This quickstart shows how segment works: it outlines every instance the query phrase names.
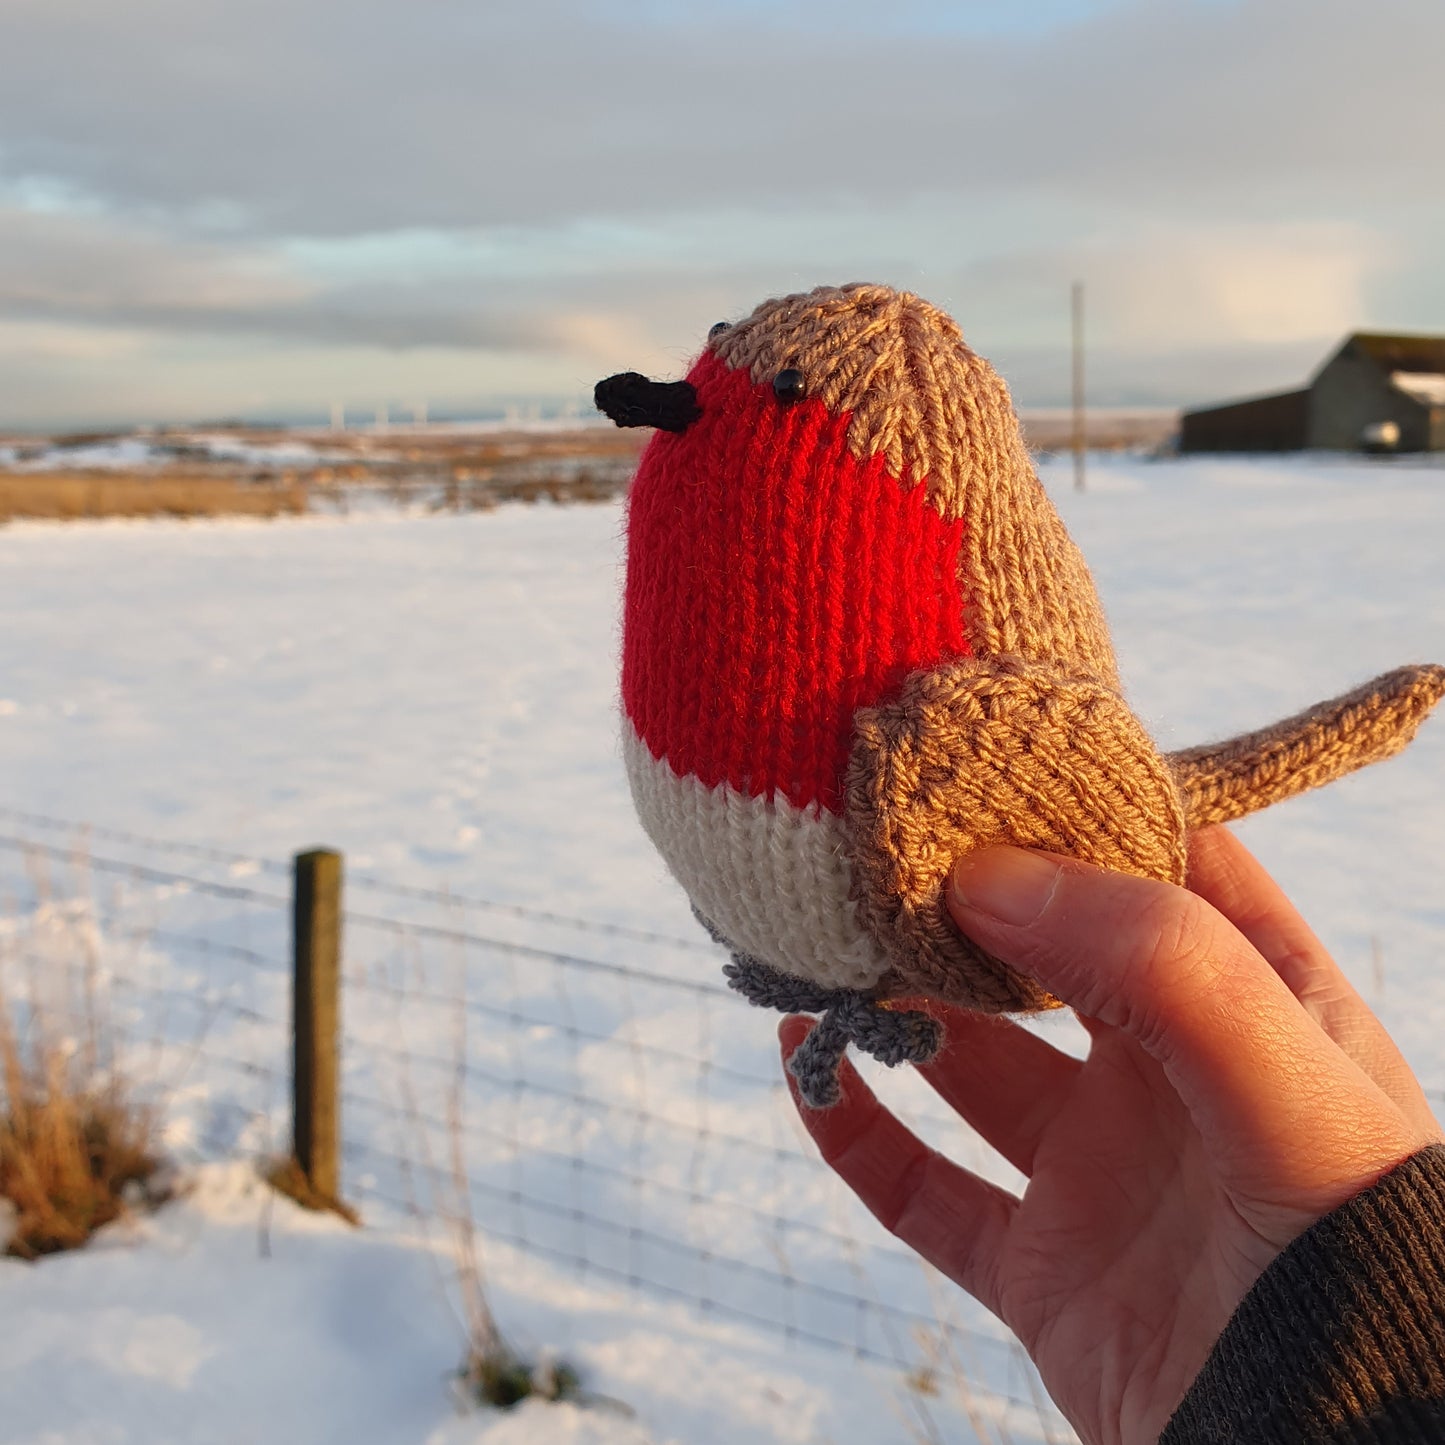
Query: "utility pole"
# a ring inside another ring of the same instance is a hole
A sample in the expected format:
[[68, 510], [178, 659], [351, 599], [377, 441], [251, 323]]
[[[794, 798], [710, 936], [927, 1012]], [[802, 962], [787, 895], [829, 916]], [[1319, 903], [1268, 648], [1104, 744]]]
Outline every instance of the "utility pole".
[[1074, 460], [1075, 490], [1081, 492], [1085, 490], [1085, 460], [1086, 438], [1084, 392], [1084, 282], [1074, 281], [1071, 295], [1072, 335], [1072, 445]]

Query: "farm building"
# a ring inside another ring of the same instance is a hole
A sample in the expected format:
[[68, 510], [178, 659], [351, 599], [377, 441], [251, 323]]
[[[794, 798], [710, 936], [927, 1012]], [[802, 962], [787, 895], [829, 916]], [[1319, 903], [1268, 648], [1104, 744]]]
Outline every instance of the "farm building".
[[1445, 337], [1355, 332], [1320, 368], [1305, 388], [1185, 412], [1181, 420], [1180, 449], [1185, 452], [1278, 451], [1317, 449], [1415, 452], [1445, 450]]

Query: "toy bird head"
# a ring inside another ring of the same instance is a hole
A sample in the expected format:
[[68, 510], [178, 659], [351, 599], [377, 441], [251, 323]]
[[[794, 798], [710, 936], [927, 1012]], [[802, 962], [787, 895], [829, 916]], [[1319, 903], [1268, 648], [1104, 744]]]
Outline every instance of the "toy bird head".
[[758, 1003], [824, 1013], [824, 1023], [792, 1063], [813, 1102], [831, 1097], [837, 1060], [849, 1039], [894, 1063], [937, 1047], [939, 1027], [925, 1014], [878, 1005], [922, 995], [992, 1012], [1041, 1009], [1056, 1002], [1034, 984], [957, 935], [944, 913], [941, 887], [958, 855], [993, 841], [1051, 848], [1137, 873], [1182, 882], [1191, 800], [1219, 782], [1211, 751], [1185, 767], [1160, 756], [1122, 699], [1106, 626], [1088, 570], [1037, 479], [1004, 383], [946, 315], [918, 297], [877, 285], [847, 285], [766, 301], [740, 322], [716, 324], [684, 382], [658, 382], [627, 372], [597, 384], [596, 404], [620, 425], [656, 427], [630, 490], [622, 672], [625, 759], [639, 817], [707, 928], [734, 953], [729, 980]]

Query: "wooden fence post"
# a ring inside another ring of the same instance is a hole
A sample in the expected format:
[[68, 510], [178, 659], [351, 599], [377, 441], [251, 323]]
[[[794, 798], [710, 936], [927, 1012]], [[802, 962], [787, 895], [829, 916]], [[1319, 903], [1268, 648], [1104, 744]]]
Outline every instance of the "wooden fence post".
[[296, 1160], [314, 1193], [328, 1201], [340, 1201], [340, 1127], [339, 1078], [341, 915], [343, 860], [339, 852], [321, 849], [295, 855], [293, 947], [294, 1097], [294, 1141]]

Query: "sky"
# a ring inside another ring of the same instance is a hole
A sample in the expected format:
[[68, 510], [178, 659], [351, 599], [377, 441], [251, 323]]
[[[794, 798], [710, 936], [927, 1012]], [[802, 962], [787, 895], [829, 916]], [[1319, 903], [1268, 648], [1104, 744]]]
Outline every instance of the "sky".
[[21, 429], [235, 417], [322, 416], [337, 401], [359, 416], [425, 401], [434, 415], [516, 403], [585, 401], [596, 378], [621, 369], [680, 375], [713, 321], [743, 315], [763, 297], [827, 283], [874, 279], [916, 291], [954, 313], [971, 344], [998, 364], [1023, 408], [1067, 402], [1070, 282], [1086, 284], [1089, 398], [1096, 405], [1175, 405], [1297, 385], [1348, 329], [1445, 330], [1445, 86], [1445, 5], [1433, 0], [787, 0], [0, 0], [0, 426]]

